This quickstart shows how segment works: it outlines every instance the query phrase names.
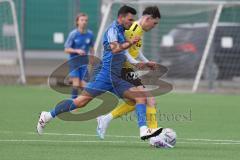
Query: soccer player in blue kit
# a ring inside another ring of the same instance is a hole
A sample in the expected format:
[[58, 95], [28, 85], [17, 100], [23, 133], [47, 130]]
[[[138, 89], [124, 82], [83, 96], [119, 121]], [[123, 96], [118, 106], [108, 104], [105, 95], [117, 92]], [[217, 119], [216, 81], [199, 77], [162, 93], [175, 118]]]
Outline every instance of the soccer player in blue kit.
[[118, 17], [106, 30], [104, 34], [103, 41], [104, 50], [103, 52], [102, 67], [99, 73], [96, 74], [95, 80], [87, 84], [83, 91], [81, 95], [74, 99], [70, 99], [64, 100], [57, 104], [55, 108], [48, 112], [41, 112], [37, 126], [37, 130], [38, 134], [42, 135], [45, 125], [53, 119], [58, 115], [62, 113], [67, 112], [83, 107], [95, 97], [99, 95], [108, 91], [112, 92], [118, 96], [125, 99], [135, 102], [136, 112], [138, 122], [138, 126], [140, 131], [140, 138], [143, 140], [156, 136], [160, 134], [163, 128], [157, 128], [153, 129], [147, 128], [146, 121], [146, 104], [147, 98], [143, 90], [136, 87], [132, 84], [122, 79], [121, 78], [121, 70], [123, 66], [126, 61], [126, 56], [125, 54], [127, 49], [140, 40], [140, 37], [135, 37], [130, 40], [125, 40], [124, 33], [125, 29], [129, 29], [132, 24], [134, 20], [134, 15], [136, 15], [136, 11], [134, 8], [127, 6], [122, 6], [118, 12]]
[[88, 17], [86, 13], [81, 13], [77, 15], [76, 20], [76, 28], [70, 32], [64, 46], [65, 50], [64, 51], [69, 54], [69, 62], [68, 60], [69, 66], [69, 77], [71, 78], [72, 84], [72, 99], [76, 98], [78, 95], [78, 89], [84, 88], [86, 84], [84, 80], [85, 75], [86, 77], [87, 71], [87, 65], [84, 61], [88, 60], [87, 56], [88, 54], [93, 55], [94, 53], [94, 48], [93, 50], [94, 42], [94, 36], [92, 31], [88, 29], [87, 28], [88, 21]]

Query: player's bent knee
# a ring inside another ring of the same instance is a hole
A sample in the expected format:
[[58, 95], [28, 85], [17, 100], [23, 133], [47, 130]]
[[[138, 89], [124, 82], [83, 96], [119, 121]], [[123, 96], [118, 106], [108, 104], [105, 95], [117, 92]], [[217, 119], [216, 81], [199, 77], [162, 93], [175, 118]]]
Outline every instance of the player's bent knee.
[[80, 85], [80, 81], [79, 78], [72, 78], [72, 86], [75, 87], [80, 87], [81, 83]]
[[83, 107], [90, 102], [93, 98], [89, 96], [81, 96], [83, 95], [79, 96], [75, 99], [74, 100], [74, 104], [79, 108]]

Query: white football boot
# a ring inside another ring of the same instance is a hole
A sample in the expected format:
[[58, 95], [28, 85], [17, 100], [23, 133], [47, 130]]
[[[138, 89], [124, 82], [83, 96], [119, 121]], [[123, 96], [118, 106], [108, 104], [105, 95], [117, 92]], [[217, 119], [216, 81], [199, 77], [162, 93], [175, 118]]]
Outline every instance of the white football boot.
[[38, 122], [36, 129], [37, 129], [37, 133], [40, 135], [44, 134], [43, 133], [44, 128], [48, 122], [52, 119], [52, 117], [50, 113], [51, 112], [47, 112], [43, 111], [42, 113], [41, 111]]
[[161, 133], [163, 128], [161, 127], [153, 129], [149, 128], [145, 127], [147, 126], [142, 126], [140, 129], [140, 138], [143, 140], [150, 139], [148, 138], [154, 137], [160, 134]]
[[98, 136], [99, 136], [100, 139], [104, 139], [106, 131], [109, 125], [109, 123], [110, 121], [105, 120], [105, 115], [97, 117], [97, 127], [96, 131]]

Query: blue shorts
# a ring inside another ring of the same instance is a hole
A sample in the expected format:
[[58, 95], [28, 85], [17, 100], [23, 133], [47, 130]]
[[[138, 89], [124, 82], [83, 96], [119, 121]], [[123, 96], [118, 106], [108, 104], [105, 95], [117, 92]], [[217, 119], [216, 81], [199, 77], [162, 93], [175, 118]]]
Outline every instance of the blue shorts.
[[94, 80], [96, 81], [89, 82], [85, 88], [85, 92], [86, 91], [93, 97], [95, 97], [99, 95], [108, 91], [113, 93], [118, 96], [118, 97], [123, 98], [124, 92], [128, 90], [133, 87], [134, 87], [134, 85], [120, 78], [116, 77], [115, 77], [111, 79], [113, 80], [106, 81], [102, 81], [98, 79]]
[[84, 65], [80, 67], [75, 65], [69, 65], [69, 77], [74, 78], [80, 78], [78, 79], [82, 80], [87, 76], [88, 68], [87, 70], [87, 65]]

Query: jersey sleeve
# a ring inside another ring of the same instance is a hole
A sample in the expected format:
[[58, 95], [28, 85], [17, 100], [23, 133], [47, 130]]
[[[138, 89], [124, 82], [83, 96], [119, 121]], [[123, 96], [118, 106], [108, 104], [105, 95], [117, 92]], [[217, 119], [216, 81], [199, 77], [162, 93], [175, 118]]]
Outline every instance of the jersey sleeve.
[[64, 48], [72, 48], [74, 40], [75, 35], [74, 32], [71, 32], [68, 36], [66, 41], [64, 45]]
[[110, 43], [118, 41], [117, 36], [117, 30], [114, 28], [110, 28], [107, 33], [107, 39], [108, 43]]

